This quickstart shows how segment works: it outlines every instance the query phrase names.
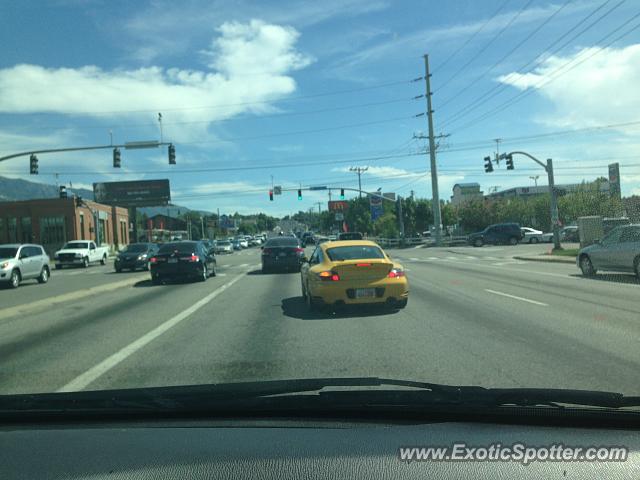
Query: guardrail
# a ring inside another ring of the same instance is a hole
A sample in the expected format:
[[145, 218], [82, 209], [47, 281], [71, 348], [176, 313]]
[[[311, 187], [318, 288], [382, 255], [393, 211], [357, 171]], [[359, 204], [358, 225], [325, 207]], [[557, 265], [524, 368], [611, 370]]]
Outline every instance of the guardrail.
[[[402, 246], [413, 246], [424, 245], [425, 247], [434, 246], [434, 240], [428, 237], [417, 237], [405, 238], [403, 243], [400, 238], [390, 238], [374, 237], [370, 238], [384, 248], [398, 248]], [[442, 243], [444, 246], [467, 245], [467, 236], [442, 236]]]

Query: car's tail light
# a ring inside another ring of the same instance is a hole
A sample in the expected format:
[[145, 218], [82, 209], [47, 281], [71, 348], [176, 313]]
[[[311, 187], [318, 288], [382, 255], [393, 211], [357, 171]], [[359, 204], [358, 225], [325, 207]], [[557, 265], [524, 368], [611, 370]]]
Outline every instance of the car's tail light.
[[371, 265], [371, 263], [357, 263], [356, 266], [359, 267], [370, 267]]
[[151, 261], [149, 262], [153, 264], [157, 263], [158, 260], [157, 257], [151, 257], [149, 261]]
[[331, 271], [323, 271], [318, 274], [322, 281], [339, 281], [340, 279], [339, 275], [335, 272]]
[[264, 248], [262, 251], [262, 255], [267, 255], [271, 254], [272, 250], [268, 248]]
[[388, 275], [389, 278], [396, 278], [403, 277], [405, 276], [405, 272], [401, 269], [397, 269], [395, 268], [391, 270]]
[[304, 253], [304, 249], [299, 247], [295, 249], [295, 252], [298, 253]]
[[191, 262], [198, 262], [200, 259], [198, 255], [193, 254], [189, 257], [181, 257], [180, 260]]

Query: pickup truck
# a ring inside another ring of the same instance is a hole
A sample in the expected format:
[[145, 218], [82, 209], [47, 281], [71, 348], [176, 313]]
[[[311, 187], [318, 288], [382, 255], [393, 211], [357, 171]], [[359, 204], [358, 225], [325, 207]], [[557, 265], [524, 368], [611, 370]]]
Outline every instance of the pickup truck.
[[108, 247], [99, 247], [92, 241], [72, 241], [67, 243], [58, 251], [54, 253], [55, 268], [60, 269], [65, 265], [73, 265], [82, 266], [86, 268], [92, 263], [99, 262], [105, 266], [108, 255]]

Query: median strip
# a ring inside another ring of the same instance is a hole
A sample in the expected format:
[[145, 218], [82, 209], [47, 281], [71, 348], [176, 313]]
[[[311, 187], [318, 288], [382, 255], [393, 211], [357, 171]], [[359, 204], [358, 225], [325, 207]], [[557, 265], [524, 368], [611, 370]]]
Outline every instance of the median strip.
[[489, 289], [484, 289], [486, 292], [501, 296], [507, 297], [513, 299], [514, 299], [541, 306], [548, 306], [548, 304], [529, 299], [521, 297]]
[[88, 370], [57, 390], [57, 392], [69, 392], [78, 391], [83, 389], [110, 370], [167, 331], [181, 322], [200, 309], [246, 275], [245, 272], [217, 289], [190, 307], [171, 318], [131, 343]]
[[139, 275], [129, 279], [110, 283], [51, 297], [46, 298], [23, 305], [18, 305], [0, 310], [0, 320], [22, 314], [29, 313], [41, 309], [50, 308], [53, 306], [69, 302], [99, 293], [101, 293], [132, 285], [142, 280], [143, 276]]

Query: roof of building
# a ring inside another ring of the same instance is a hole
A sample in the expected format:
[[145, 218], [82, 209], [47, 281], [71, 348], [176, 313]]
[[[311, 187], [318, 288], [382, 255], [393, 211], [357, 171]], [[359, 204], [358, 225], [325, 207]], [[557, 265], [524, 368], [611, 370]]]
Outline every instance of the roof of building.
[[453, 186], [454, 189], [456, 186], [463, 187], [476, 187], [480, 188], [480, 184], [476, 182], [472, 182], [468, 183], [458, 183]]

